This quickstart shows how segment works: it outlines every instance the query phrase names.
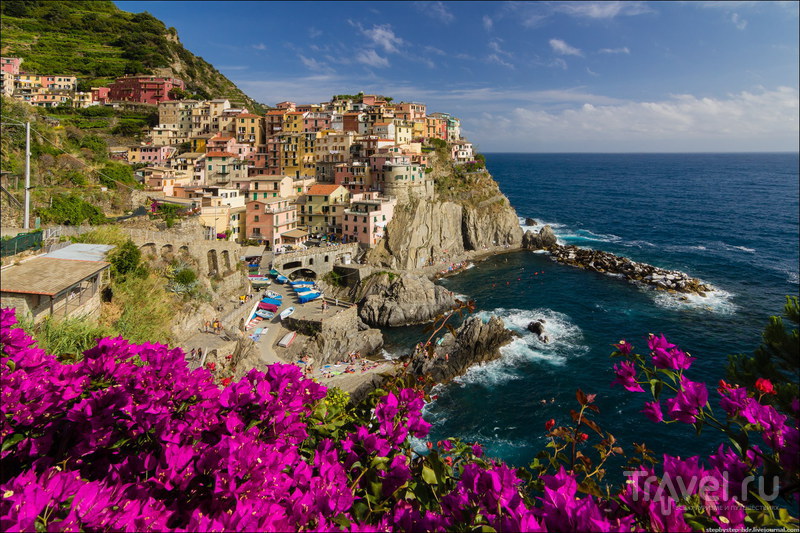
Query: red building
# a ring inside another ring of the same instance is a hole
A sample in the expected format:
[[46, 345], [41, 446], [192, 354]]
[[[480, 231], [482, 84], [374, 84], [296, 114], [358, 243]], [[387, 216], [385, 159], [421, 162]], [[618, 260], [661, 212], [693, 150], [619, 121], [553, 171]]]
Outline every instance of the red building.
[[157, 104], [162, 101], [169, 100], [169, 91], [174, 88], [185, 89], [185, 84], [181, 79], [150, 76], [127, 76], [118, 79], [109, 86], [109, 98], [113, 101], [127, 101], [153, 104]]

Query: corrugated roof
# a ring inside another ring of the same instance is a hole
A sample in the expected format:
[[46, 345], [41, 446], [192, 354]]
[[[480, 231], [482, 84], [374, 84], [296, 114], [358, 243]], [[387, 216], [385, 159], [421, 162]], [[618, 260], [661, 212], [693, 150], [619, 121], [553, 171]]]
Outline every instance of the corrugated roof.
[[61, 259], [70, 259], [88, 261], [104, 261], [107, 253], [116, 246], [111, 245], [75, 243], [65, 247], [43, 255], [43, 257], [49, 257]]
[[66, 290], [83, 280], [109, 267], [111, 263], [99, 261], [89, 261], [48, 257], [43, 256], [11, 267], [3, 271], [0, 281], [0, 291], [4, 292], [47, 295], [54, 296]]

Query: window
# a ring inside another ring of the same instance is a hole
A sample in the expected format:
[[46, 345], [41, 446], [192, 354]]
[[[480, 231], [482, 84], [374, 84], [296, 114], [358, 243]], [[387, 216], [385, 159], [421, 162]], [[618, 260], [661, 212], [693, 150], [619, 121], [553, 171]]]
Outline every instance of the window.
[[259, 215], [255, 215], [254, 220], [254, 222], [259, 222]]

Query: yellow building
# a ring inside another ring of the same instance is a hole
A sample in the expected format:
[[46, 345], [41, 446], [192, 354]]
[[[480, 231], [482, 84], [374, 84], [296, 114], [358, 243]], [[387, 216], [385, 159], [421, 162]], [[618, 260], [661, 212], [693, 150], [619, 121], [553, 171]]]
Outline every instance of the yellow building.
[[285, 133], [280, 136], [280, 168], [284, 174], [294, 178], [300, 177], [301, 169], [299, 158], [299, 145], [302, 138], [302, 134], [295, 134]]
[[314, 235], [341, 238], [342, 232], [342, 220], [345, 209], [349, 206], [350, 194], [348, 190], [340, 185], [324, 184], [314, 184], [298, 202], [300, 210], [300, 226], [305, 226], [310, 235]]
[[265, 143], [265, 134], [263, 117], [249, 113], [243, 113], [236, 116], [235, 133], [237, 143], [244, 144], [248, 144], [255, 147]]
[[305, 113], [303, 113], [294, 111], [286, 113], [283, 117], [283, 133], [303, 133]]

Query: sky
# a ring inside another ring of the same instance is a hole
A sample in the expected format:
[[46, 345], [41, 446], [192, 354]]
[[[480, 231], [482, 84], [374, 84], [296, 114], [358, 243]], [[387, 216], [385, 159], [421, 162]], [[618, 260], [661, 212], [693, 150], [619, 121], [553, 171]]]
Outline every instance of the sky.
[[427, 104], [429, 112], [448, 112], [462, 119], [462, 132], [482, 152], [727, 152], [798, 151], [800, 139], [798, 2], [612, 2], [257, 2], [115, 1], [116, 6], [130, 12], [147, 11], [176, 29], [184, 46], [213, 65], [252, 98], [269, 106], [287, 100], [302, 103], [321, 103], [335, 94], [376, 94]]

